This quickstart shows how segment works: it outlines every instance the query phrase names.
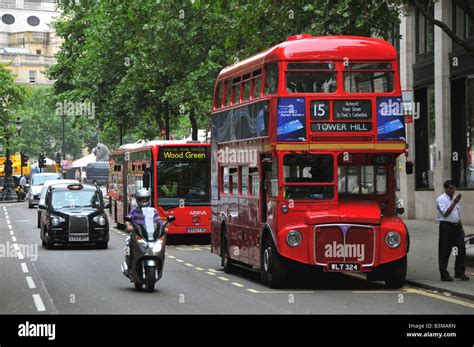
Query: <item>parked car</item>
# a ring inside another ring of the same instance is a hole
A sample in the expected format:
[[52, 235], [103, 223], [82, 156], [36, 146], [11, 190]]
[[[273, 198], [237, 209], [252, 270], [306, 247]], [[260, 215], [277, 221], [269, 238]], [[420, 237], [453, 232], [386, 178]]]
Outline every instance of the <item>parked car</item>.
[[[79, 181], [71, 179], [63, 179], [59, 180], [49, 180], [45, 182], [41, 191], [38, 205], [43, 204], [44, 204], [44, 201], [48, 187], [54, 184], [67, 184], [80, 183]], [[38, 216], [37, 223], [37, 227], [40, 228], [40, 219], [41, 221], [42, 210], [40, 209], [39, 208], [37, 212]]]
[[55, 244], [95, 244], [98, 248], [105, 249], [108, 247], [109, 235], [109, 223], [105, 211], [109, 206], [104, 204], [101, 191], [98, 186], [73, 183], [75, 184], [55, 184], [48, 187], [45, 197], [44, 204], [40, 204], [39, 207], [43, 211], [40, 224], [40, 236], [44, 247], [49, 249]]
[[60, 173], [37, 173], [33, 174], [31, 184], [27, 195], [28, 203], [28, 207], [31, 208], [38, 204], [41, 190], [45, 182], [49, 180], [54, 180], [61, 179]]

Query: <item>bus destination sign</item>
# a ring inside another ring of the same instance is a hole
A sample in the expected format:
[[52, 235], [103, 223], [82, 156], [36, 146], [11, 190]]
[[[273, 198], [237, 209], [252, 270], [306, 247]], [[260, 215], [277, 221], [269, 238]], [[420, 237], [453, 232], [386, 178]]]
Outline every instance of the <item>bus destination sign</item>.
[[372, 131], [372, 123], [358, 122], [317, 122], [311, 123], [311, 131], [316, 132], [367, 132]]
[[159, 152], [158, 160], [161, 161], [208, 161], [210, 157], [209, 154], [209, 147], [201, 146], [190, 147], [184, 146], [178, 146], [174, 147], [160, 147]]
[[334, 101], [333, 120], [347, 120], [349, 121], [354, 120], [372, 120], [372, 105], [370, 100], [336, 100]]

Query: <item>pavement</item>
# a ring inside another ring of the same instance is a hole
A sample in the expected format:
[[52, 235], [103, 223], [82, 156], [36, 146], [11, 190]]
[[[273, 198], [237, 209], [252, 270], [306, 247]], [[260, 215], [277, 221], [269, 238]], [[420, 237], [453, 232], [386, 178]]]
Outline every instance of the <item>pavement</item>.
[[[474, 301], [474, 245], [467, 245], [466, 266], [466, 275], [472, 278], [468, 281], [464, 281], [454, 278], [454, 282], [441, 282], [438, 267], [438, 245], [439, 223], [423, 220], [413, 220], [405, 220], [410, 235], [411, 243], [408, 260], [407, 284], [413, 285], [441, 293], [447, 296], [452, 295], [469, 299]], [[454, 276], [454, 265], [455, 257], [451, 256], [448, 266], [448, 270], [451, 276]], [[464, 224], [465, 234], [474, 234], [474, 226]]]

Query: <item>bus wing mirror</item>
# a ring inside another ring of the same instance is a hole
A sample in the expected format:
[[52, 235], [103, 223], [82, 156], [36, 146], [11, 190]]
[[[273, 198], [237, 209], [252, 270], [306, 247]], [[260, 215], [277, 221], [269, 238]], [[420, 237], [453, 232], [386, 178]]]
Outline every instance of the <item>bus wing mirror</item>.
[[409, 161], [408, 160], [405, 164], [405, 171], [407, 175], [409, 175], [413, 174], [413, 169], [414, 165], [413, 162]]

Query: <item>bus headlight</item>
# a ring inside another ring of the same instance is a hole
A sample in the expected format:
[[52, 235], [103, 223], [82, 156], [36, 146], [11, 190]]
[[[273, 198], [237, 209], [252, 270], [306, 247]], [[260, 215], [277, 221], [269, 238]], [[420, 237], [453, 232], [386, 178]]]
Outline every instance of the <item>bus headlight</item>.
[[401, 243], [401, 238], [399, 233], [392, 231], [388, 233], [385, 238], [385, 241], [388, 246], [392, 248], [397, 248]]
[[299, 246], [302, 240], [302, 235], [299, 231], [295, 230], [290, 230], [290, 231], [287, 236], [287, 242], [289, 246], [294, 247]]

